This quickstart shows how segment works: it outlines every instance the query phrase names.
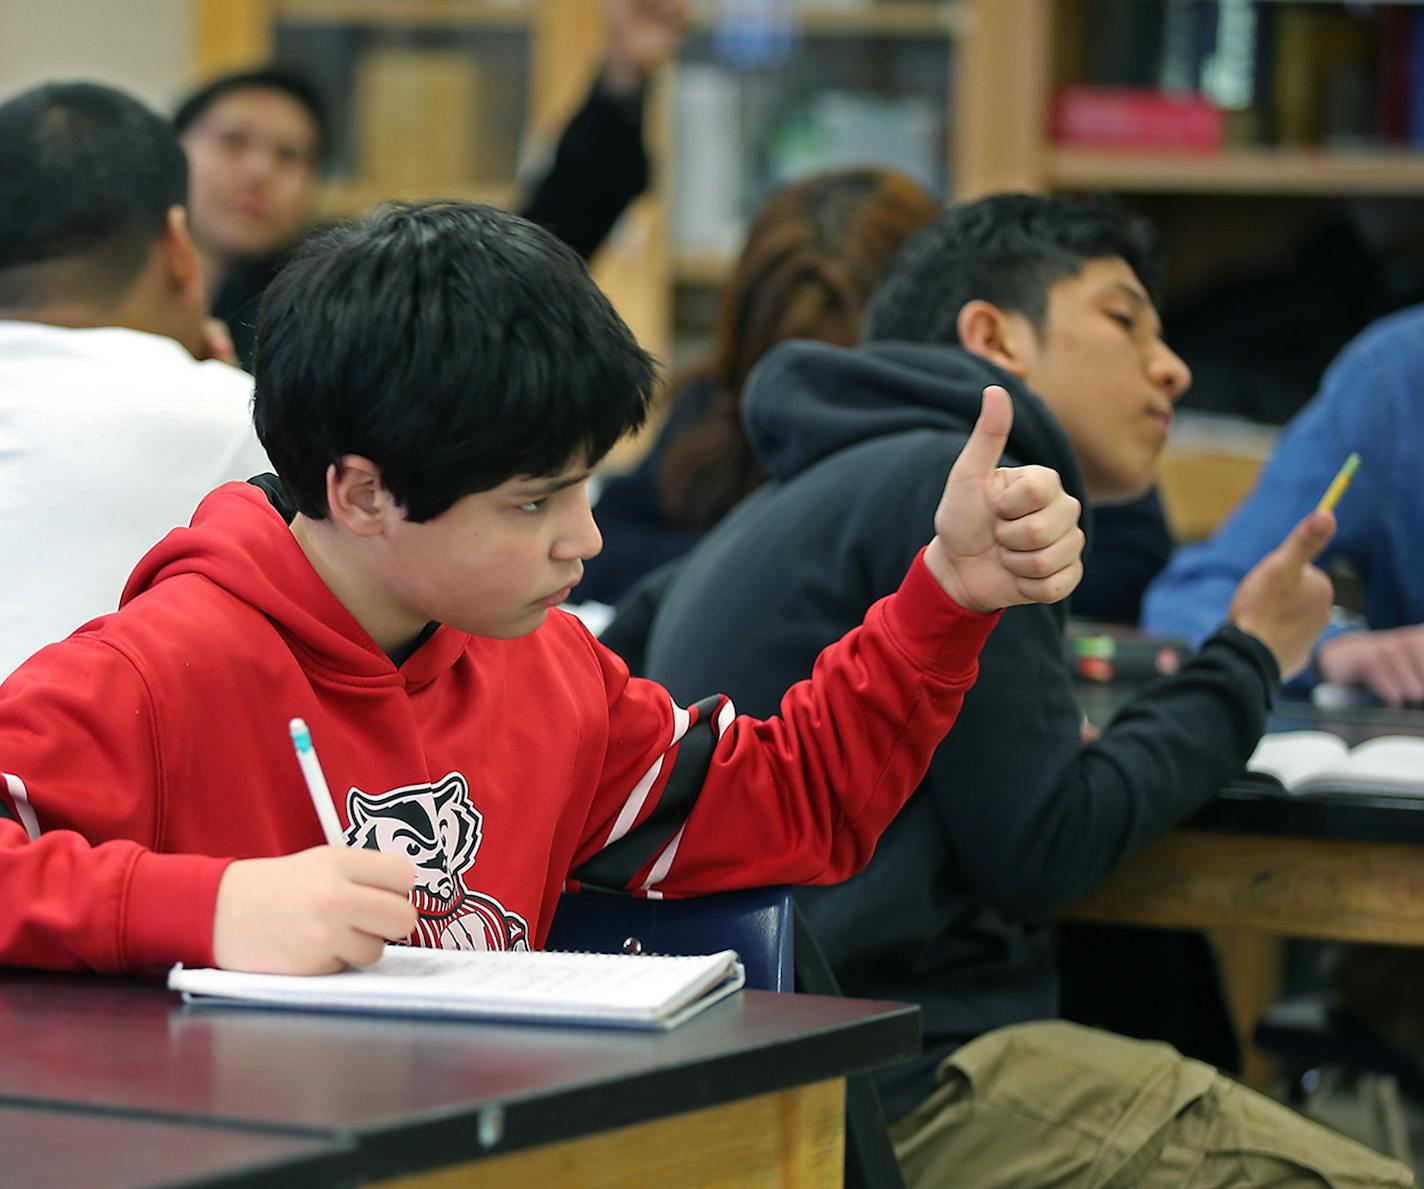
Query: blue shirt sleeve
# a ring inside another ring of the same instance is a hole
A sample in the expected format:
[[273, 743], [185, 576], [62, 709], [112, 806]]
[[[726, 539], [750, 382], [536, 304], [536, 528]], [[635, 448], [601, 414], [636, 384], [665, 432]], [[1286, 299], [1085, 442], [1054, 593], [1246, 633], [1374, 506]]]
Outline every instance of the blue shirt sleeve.
[[1317, 395], [1288, 426], [1253, 490], [1209, 541], [1181, 549], [1146, 594], [1142, 624], [1148, 631], [1185, 636], [1199, 642], [1225, 620], [1234, 589], [1243, 576], [1314, 508], [1351, 451], [1361, 454], [1361, 466], [1336, 509], [1339, 530], [1319, 562], [1325, 568], [1343, 556], [1365, 580], [1378, 569], [1382, 524], [1397, 488], [1400, 450], [1420, 428], [1411, 404], [1409, 374], [1424, 362], [1424, 313], [1423, 309], [1404, 322], [1393, 318], [1358, 337], [1329, 369]]

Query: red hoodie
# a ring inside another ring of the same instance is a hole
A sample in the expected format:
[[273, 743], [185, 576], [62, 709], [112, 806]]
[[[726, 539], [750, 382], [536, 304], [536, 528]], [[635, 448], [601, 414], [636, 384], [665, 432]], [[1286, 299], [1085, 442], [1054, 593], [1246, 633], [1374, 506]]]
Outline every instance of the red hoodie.
[[513, 641], [474, 637], [441, 625], [397, 668], [317, 577], [280, 515], [257, 487], [231, 483], [205, 498], [189, 528], [173, 531], [138, 564], [118, 610], [40, 652], [0, 686], [0, 812], [0, 891], [0, 963], [109, 971], [170, 962], [210, 965], [214, 909], [220, 876], [231, 859], [288, 854], [324, 841], [292, 748], [287, 723], [297, 715], [308, 723], [349, 843], [408, 855], [417, 866], [418, 944], [507, 948], [540, 946], [561, 889], [584, 881], [652, 896], [696, 894], [754, 885], [841, 881], [865, 865], [879, 835], [917, 784], [976, 674], [978, 653], [996, 618], [959, 609], [917, 560], [899, 592], [872, 607], [864, 626], [821, 654], [814, 677], [789, 691], [778, 719], [739, 718], [719, 696], [681, 710], [661, 687], [630, 675], [573, 617], [555, 610], [535, 633]]

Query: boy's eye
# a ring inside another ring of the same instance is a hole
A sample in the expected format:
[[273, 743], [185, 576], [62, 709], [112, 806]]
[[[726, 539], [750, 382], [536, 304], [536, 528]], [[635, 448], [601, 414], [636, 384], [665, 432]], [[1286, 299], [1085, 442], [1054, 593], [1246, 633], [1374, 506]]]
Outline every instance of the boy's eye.
[[1118, 311], [1109, 312], [1110, 318], [1129, 331], [1135, 331], [1136, 327], [1136, 321], [1132, 315]]
[[542, 498], [525, 502], [517, 505], [518, 510], [529, 513], [535, 513], [541, 511], [545, 502]]

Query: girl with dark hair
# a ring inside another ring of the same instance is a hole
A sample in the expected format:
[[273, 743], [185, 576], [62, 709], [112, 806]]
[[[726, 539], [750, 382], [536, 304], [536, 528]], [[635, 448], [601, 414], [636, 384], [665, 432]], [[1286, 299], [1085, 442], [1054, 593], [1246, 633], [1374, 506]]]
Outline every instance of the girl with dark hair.
[[796, 337], [847, 346], [858, 344], [863, 309], [904, 240], [939, 214], [939, 204], [913, 181], [890, 170], [863, 168], [817, 175], [776, 193], [759, 211], [721, 300], [715, 344], [709, 356], [672, 383], [670, 416], [652, 450], [633, 473], [610, 481], [597, 506], [605, 543], [603, 552], [586, 563], [580, 598], [612, 603], [645, 573], [688, 552], [699, 537], [764, 480], [740, 424], [740, 390], [756, 363], [776, 344]]

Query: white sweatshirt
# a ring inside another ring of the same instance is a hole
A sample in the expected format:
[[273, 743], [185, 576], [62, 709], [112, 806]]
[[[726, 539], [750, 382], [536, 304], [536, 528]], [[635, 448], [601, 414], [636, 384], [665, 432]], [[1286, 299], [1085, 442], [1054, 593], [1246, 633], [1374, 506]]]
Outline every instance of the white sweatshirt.
[[43, 645], [62, 638], [94, 617], [115, 610], [124, 583], [138, 559], [173, 527], [186, 524], [201, 498], [218, 484], [271, 470], [251, 422], [252, 377], [217, 361], [197, 363], [176, 340], [123, 328], [75, 329], [0, 319], [0, 680]]

